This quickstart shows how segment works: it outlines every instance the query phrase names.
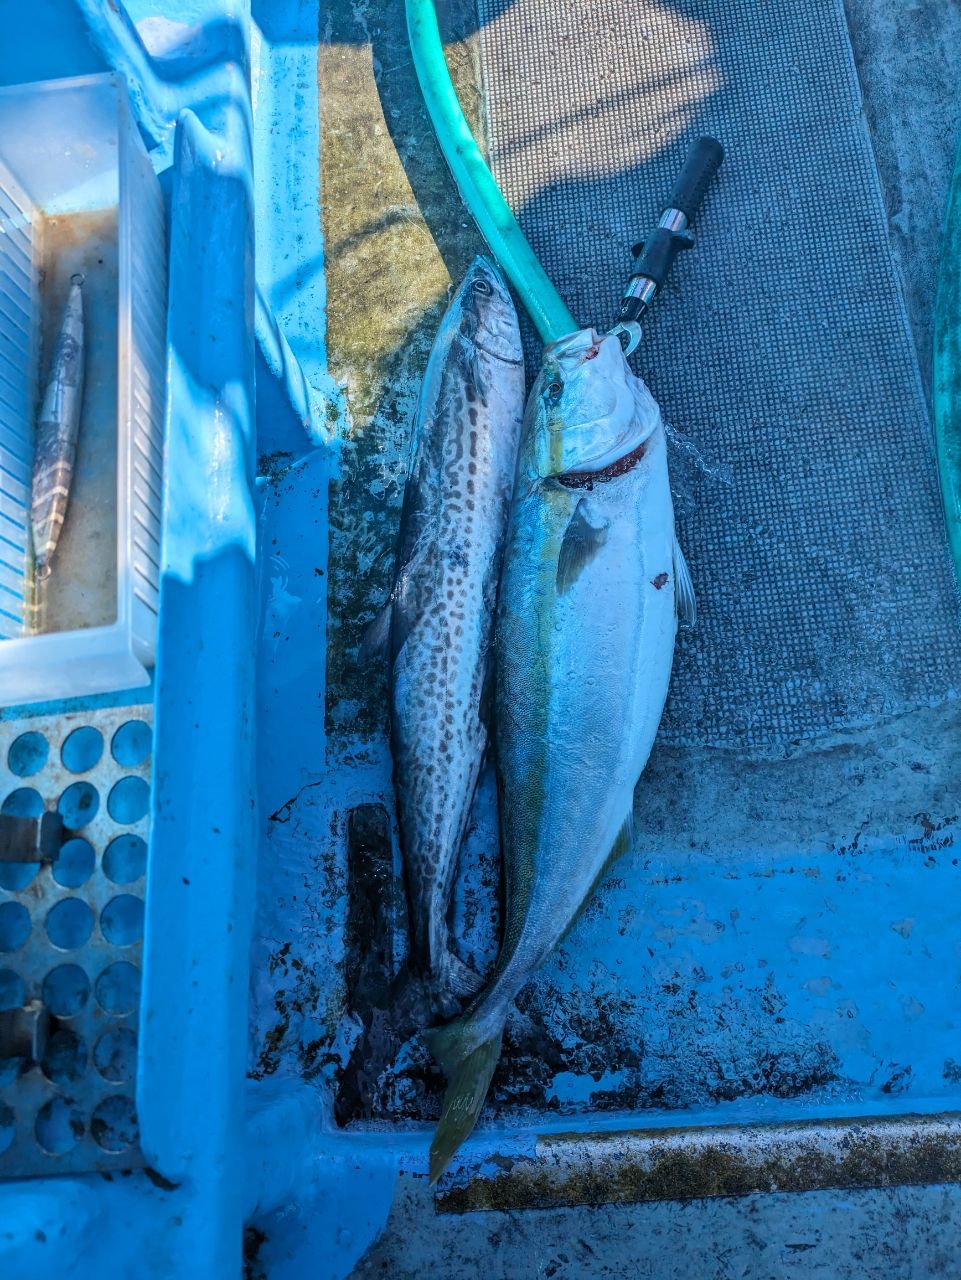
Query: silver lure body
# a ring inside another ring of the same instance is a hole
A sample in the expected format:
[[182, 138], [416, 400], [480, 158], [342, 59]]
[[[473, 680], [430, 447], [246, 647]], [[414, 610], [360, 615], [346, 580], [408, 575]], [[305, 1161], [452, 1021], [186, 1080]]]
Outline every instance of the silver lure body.
[[85, 353], [82, 278], [74, 277], [69, 291], [46, 390], [38, 419], [32, 480], [31, 521], [36, 574], [42, 579], [48, 576], [66, 516], [73, 477], [83, 394]]
[[524, 403], [524, 370], [519, 326], [513, 302], [495, 267], [478, 257], [451, 302], [432, 349], [417, 415], [412, 459], [400, 527], [396, 580], [389, 604], [390, 706], [396, 801], [409, 901], [412, 970], [427, 978], [433, 1014], [448, 1018], [460, 1008], [458, 998], [479, 985], [451, 953], [447, 920], [456, 865], [488, 739], [481, 705], [490, 670], [495, 607]]

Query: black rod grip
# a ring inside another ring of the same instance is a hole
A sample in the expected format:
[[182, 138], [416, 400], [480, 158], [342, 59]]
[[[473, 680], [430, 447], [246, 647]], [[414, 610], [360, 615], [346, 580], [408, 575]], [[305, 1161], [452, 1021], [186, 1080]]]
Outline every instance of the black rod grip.
[[685, 214], [689, 222], [693, 219], [703, 200], [710, 183], [719, 169], [724, 158], [724, 150], [719, 141], [709, 136], [700, 136], [692, 142], [681, 171], [676, 181], [667, 207], [676, 208]]

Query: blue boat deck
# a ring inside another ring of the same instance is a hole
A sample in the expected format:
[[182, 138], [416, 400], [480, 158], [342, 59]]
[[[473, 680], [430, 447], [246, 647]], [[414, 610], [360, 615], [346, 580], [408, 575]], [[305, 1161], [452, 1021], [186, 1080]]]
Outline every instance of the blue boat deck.
[[[123, 11], [88, 0], [38, 0], [8, 20], [0, 84], [115, 69], [124, 80], [165, 191], [170, 259], [165, 531], [137, 1101], [144, 1171], [15, 1179], [0, 1186], [0, 1269], [5, 1277], [331, 1276], [913, 1276], [952, 1275], [961, 1211], [957, 779], [961, 774], [958, 616], [938, 510], [926, 396], [937, 245], [960, 110], [955, 81], [961, 18], [925, 1], [903, 16], [886, 0], [780, 2], [760, 34], [749, 3], [647, 2], [628, 19], [608, 0], [581, 14], [529, 0], [452, 4], [447, 18], [458, 87], [478, 123], [489, 121], [494, 169], [579, 320], [609, 323], [630, 257], [689, 133], [717, 127], [730, 156], [690, 256], [651, 319], [640, 365], [680, 435], [675, 472], [680, 517], [706, 623], [682, 648], [665, 727], [638, 796], [638, 839], [523, 999], [483, 1122], [436, 1198], [426, 1188], [426, 1152], [441, 1085], [424, 1049], [410, 1043], [365, 1093], [344, 1085], [366, 1007], [355, 980], [364, 964], [383, 982], [403, 958], [405, 932], [381, 683], [354, 664], [360, 631], [385, 592], [417, 383], [447, 286], [477, 248], [419, 107], [396, 0], [325, 6], [312, 0], [130, 0]], [[490, 776], [482, 785], [455, 910], [464, 957], [483, 964], [497, 948], [496, 825]], [[13, 709], [6, 720], [141, 703], [142, 690], [78, 703]], [[570, 89], [565, 111], [543, 88], [554, 74]]]

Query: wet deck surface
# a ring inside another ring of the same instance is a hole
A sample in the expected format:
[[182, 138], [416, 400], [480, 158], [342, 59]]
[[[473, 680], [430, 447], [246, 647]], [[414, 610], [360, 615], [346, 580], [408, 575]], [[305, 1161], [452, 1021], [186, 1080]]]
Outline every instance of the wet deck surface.
[[[638, 847], [617, 866], [565, 946], [522, 995], [486, 1117], [533, 1127], [546, 1118], [688, 1112], [718, 1105], [870, 1108], [872, 1098], [894, 1105], [948, 1106], [958, 1090], [948, 1030], [957, 993], [947, 904], [957, 902], [956, 805], [946, 780], [958, 776], [958, 718], [949, 663], [933, 662], [934, 685], [881, 708], [884, 729], [850, 727], [865, 714], [822, 719], [810, 738], [785, 732], [761, 750], [716, 749], [712, 733], [687, 741], [676, 709], [641, 787]], [[391, 806], [383, 675], [358, 669], [355, 654], [364, 627], [386, 594], [418, 382], [447, 291], [480, 246], [451, 186], [416, 95], [398, 3], [370, 0], [322, 21], [319, 55], [324, 226], [328, 258], [330, 367], [344, 386], [352, 425], [330, 498], [325, 760], [268, 817], [272, 853], [270, 964], [257, 993], [256, 1076], [292, 1071], [325, 1082], [342, 1124], [409, 1125], [436, 1117], [441, 1081], [416, 1040], [362, 1088], [343, 1084], [360, 1025], [380, 1003], [405, 947], [404, 903], [394, 839], [388, 848], [382, 816], [352, 845], [360, 806]], [[949, 41], [961, 39], [952, 16], [911, 23], [916, 42], [896, 57], [884, 40], [888, 12], [878, 0], [851, 0], [857, 52], [877, 154], [912, 331], [924, 343], [933, 297], [932, 255], [918, 250], [918, 235], [933, 234], [947, 182], [956, 108], [946, 92]], [[727, 252], [720, 187], [697, 254], [651, 321], [651, 345], [643, 358], [665, 404], [690, 393], [677, 374], [666, 375], [670, 335], [722, 333], [731, 316], [697, 313], [718, 262]], [[464, 957], [483, 965], [497, 947], [496, 842], [489, 777], [482, 788], [456, 909]], [[690, 403], [679, 419], [709, 460], [707, 473], [678, 458], [675, 472], [689, 487], [678, 505], [696, 547], [699, 519], [723, 491], [725, 459]], [[268, 529], [283, 529], [283, 505], [326, 483], [280, 454], [264, 459]], [[475, 112], [479, 40], [466, 2], [449, 15], [454, 33], [467, 37], [453, 59], [461, 95]], [[899, 393], [910, 401], [915, 450], [926, 426], [923, 397], [908, 385], [918, 369], [901, 318]], [[281, 566], [271, 605], [276, 647], [304, 638]], [[951, 650], [954, 602], [942, 571], [921, 585], [937, 599], [937, 619], [919, 618]], [[568, 262], [564, 268], [617, 296], [624, 245], [607, 236], [604, 278]], [[916, 100], [916, 142], [895, 129], [905, 75], [925, 87]], [[925, 490], [926, 556], [939, 557], [931, 467], [914, 459]], [[850, 402], [845, 373], [831, 356], [820, 370], [833, 405]], [[818, 335], [792, 332], [781, 340], [780, 357], [790, 367], [792, 344]], [[738, 316], [738, 352], [751, 345], [751, 316]], [[780, 562], [781, 532], [771, 531], [769, 570]], [[680, 671], [696, 680], [698, 662], [681, 660]], [[857, 212], [831, 207], [842, 226]], [[549, 226], [547, 204], [530, 226]], [[738, 629], [727, 602], [724, 625]], [[685, 117], [685, 129], [712, 122]], [[643, 164], [637, 179], [649, 203]], [[848, 413], [849, 432], [865, 424]], [[557, 150], [559, 172], [571, 158]]]

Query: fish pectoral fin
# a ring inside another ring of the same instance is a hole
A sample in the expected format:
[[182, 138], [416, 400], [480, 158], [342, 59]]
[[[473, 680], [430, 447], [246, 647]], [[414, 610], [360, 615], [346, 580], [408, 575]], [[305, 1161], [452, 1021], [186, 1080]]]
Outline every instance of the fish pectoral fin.
[[359, 663], [366, 666], [376, 659], [395, 658], [403, 647], [419, 616], [417, 601], [417, 577], [430, 569], [433, 562], [434, 549], [425, 539], [414, 548], [410, 561], [400, 568], [388, 598], [367, 628], [359, 650]]
[[687, 563], [679, 543], [675, 537], [674, 549], [675, 606], [679, 625], [691, 629], [696, 623], [696, 600], [693, 583]]
[[588, 566], [607, 540], [609, 522], [594, 511], [587, 500], [582, 499], [575, 509], [563, 538], [558, 558], [556, 585], [559, 594], [564, 594], [573, 586], [582, 571]]
[[376, 659], [386, 658], [389, 646], [391, 617], [393, 606], [392, 594], [375, 616], [365, 632], [359, 651], [359, 664], [366, 667]]

